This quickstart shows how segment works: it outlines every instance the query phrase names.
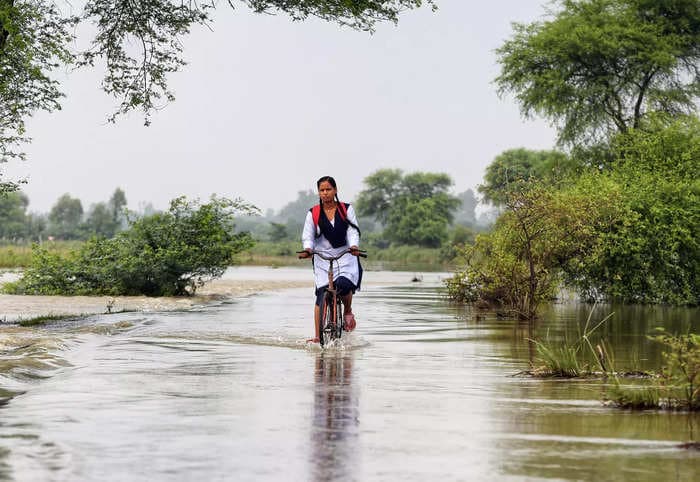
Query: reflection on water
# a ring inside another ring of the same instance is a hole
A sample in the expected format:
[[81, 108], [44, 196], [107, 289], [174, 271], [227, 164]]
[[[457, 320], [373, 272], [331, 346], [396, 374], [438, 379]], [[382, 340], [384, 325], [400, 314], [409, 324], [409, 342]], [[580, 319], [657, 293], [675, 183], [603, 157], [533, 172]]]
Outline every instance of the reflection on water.
[[311, 331], [309, 290], [305, 288], [264, 294], [181, 313], [129, 313], [58, 322], [42, 328], [1, 327], [0, 336], [0, 480], [98, 480], [102, 481], [239, 480], [618, 480], [622, 481], [695, 480], [700, 453], [677, 448], [679, 443], [700, 440], [699, 414], [621, 411], [601, 406], [605, 380], [540, 380], [511, 376], [527, 368], [533, 354], [529, 338], [576, 339], [590, 316], [593, 322], [615, 313], [596, 333], [610, 345], [620, 363], [633, 362], [644, 368], [657, 368], [662, 348], [647, 337], [659, 325], [670, 331], [699, 330], [699, 310], [610, 306], [554, 305], [534, 325], [522, 324], [446, 302], [434, 283], [369, 284], [353, 301], [359, 328], [339, 346], [320, 351], [303, 343]]
[[353, 468], [356, 464], [358, 427], [359, 423], [358, 413], [359, 405], [356, 388], [353, 384], [353, 361], [351, 353], [331, 349], [318, 354], [315, 358], [313, 423], [311, 431], [312, 445], [309, 456], [314, 480], [320, 481], [345, 479], [350, 477]]

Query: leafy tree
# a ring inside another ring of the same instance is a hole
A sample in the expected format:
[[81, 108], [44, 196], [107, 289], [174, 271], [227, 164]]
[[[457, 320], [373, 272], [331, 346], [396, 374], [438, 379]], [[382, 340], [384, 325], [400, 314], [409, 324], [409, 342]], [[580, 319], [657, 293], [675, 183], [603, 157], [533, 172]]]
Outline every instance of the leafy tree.
[[[76, 22], [75, 18], [63, 15], [56, 4], [49, 0], [0, 0], [0, 162], [5, 162], [9, 159], [25, 157], [17, 148], [25, 140], [25, 119], [38, 111], [52, 111], [61, 107], [59, 101], [62, 95], [58, 88], [58, 83], [50, 74], [61, 64], [72, 64], [74, 56], [69, 47], [73, 39], [72, 28]], [[2, 183], [6, 187], [15, 189], [17, 185]]]
[[85, 222], [85, 229], [91, 234], [103, 237], [110, 238], [116, 233], [117, 226], [114, 221], [112, 210], [108, 207], [106, 203], [101, 202], [92, 206]]
[[50, 233], [62, 239], [77, 239], [81, 237], [80, 228], [83, 215], [83, 208], [80, 200], [72, 197], [66, 193], [60, 197], [50, 211], [48, 218], [50, 225]]
[[616, 185], [600, 185], [599, 196], [591, 196], [587, 193], [574, 190], [557, 190], [536, 181], [527, 182], [521, 181], [509, 191], [504, 201], [504, 212], [498, 219], [492, 232], [477, 235], [475, 243], [464, 250], [463, 257], [465, 267], [457, 272], [447, 283], [449, 296], [461, 301], [481, 301], [504, 308], [512, 314], [525, 319], [535, 319], [539, 304], [551, 298], [565, 266], [587, 255], [595, 249], [598, 240], [597, 233], [609, 229], [623, 218], [623, 212], [619, 207], [620, 191]]
[[359, 193], [356, 203], [359, 215], [374, 217], [385, 225], [385, 237], [398, 244], [409, 244], [430, 247], [439, 247], [447, 238], [447, 228], [453, 219], [453, 214], [460, 204], [458, 199], [447, 193], [453, 182], [447, 174], [418, 172], [405, 175], [400, 170], [385, 169], [374, 172], [364, 180], [367, 188]]
[[29, 198], [23, 192], [10, 192], [12, 193], [0, 194], [0, 239], [14, 240], [26, 237], [27, 233], [27, 215], [26, 210], [29, 204]]
[[518, 148], [505, 151], [497, 156], [487, 168], [483, 184], [478, 187], [478, 191], [483, 195], [484, 200], [497, 204], [502, 204], [507, 197], [507, 193], [512, 186], [517, 186], [520, 181], [538, 180], [553, 183], [560, 181], [577, 170], [577, 162], [564, 153], [557, 151], [540, 151]]
[[373, 173], [364, 179], [365, 188], [359, 194], [356, 202], [358, 209], [360, 215], [373, 217], [382, 224], [387, 224], [393, 202], [403, 195], [402, 189], [403, 175], [402, 171], [398, 169], [382, 169]]
[[208, 280], [219, 277], [232, 262], [235, 254], [252, 246], [252, 240], [248, 233], [234, 233], [234, 215], [255, 212], [254, 207], [241, 201], [213, 198], [207, 203], [191, 202], [182, 197], [171, 202], [169, 211], [141, 218], [133, 222], [129, 228], [111, 239], [93, 238], [65, 257], [40, 246], [35, 246], [33, 263], [17, 283], [4, 285], [8, 292], [31, 294], [92, 295], [139, 295], [159, 296], [192, 294]]
[[[69, 65], [87, 66], [104, 65], [106, 70], [102, 83], [102, 88], [120, 102], [111, 119], [133, 110], [141, 110], [148, 125], [151, 113], [163, 103], [175, 99], [168, 85], [168, 76], [181, 69], [185, 62], [182, 57], [183, 39], [195, 25], [207, 26], [212, 22], [217, 2], [210, 0], [202, 2], [183, 2], [175, 0], [86, 0], [81, 12], [74, 14], [70, 8], [64, 12], [51, 0], [0, 0], [0, 162], [23, 156], [20, 147], [26, 140], [24, 120], [38, 111], [52, 111], [60, 108], [61, 92], [57, 81], [51, 75], [56, 69]], [[227, 2], [233, 9], [240, 3], [259, 13], [286, 13], [295, 21], [314, 17], [359, 30], [372, 30], [377, 22], [387, 21], [396, 22], [401, 11], [420, 7], [422, 3], [432, 4], [434, 0], [237, 0]], [[75, 31], [93, 33], [87, 50], [77, 53], [73, 47]], [[75, 28], [80, 23], [92, 25], [91, 30]], [[12, 183], [0, 185], [14, 189]]]
[[700, 92], [700, 3], [694, 0], [559, 0], [560, 10], [552, 12], [547, 20], [524, 24], [514, 24], [514, 36], [497, 50], [502, 71], [496, 80], [500, 93], [514, 93], [525, 116], [541, 115], [559, 127], [559, 141], [564, 144], [592, 144], [608, 138], [614, 133], [624, 133], [631, 129], [643, 127], [647, 116], [654, 112], [674, 115], [693, 112]]

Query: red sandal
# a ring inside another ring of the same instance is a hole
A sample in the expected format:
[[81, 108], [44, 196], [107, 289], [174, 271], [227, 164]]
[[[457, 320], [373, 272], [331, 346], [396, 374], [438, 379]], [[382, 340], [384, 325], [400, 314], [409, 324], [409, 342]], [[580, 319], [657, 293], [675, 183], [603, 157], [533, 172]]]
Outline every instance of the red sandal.
[[353, 313], [349, 313], [344, 316], [345, 325], [344, 329], [349, 332], [354, 330], [356, 326], [356, 321]]

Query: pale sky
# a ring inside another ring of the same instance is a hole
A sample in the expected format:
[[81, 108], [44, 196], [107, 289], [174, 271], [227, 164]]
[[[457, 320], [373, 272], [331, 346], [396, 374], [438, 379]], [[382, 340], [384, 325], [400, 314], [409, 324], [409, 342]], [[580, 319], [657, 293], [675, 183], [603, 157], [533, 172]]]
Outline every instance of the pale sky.
[[229, 197], [241, 197], [263, 209], [277, 209], [296, 198], [297, 191], [315, 188], [316, 179], [327, 174], [337, 178], [341, 200], [352, 201], [366, 176], [381, 168], [448, 173], [455, 180], [454, 193], [479, 185], [487, 165], [503, 150], [518, 147], [552, 149], [555, 131], [542, 120], [523, 120], [513, 98], [498, 98], [493, 80], [499, 74], [494, 51], [512, 33], [511, 21], [527, 22], [542, 18], [543, 0], [496, 0], [489, 2], [438, 0], [438, 12], [423, 8], [403, 14], [397, 26], [382, 23], [372, 35], [316, 20], [293, 22], [286, 16], [252, 15], [243, 5], [233, 12], [222, 1], [212, 31], [200, 27], [183, 41], [187, 66], [170, 80], [177, 99], [153, 116], [151, 127], [143, 127], [143, 118], [135, 113], [113, 125], [105, 121], [117, 103], [100, 90], [101, 70], [73, 72], [65, 76], [63, 110], [52, 114], [40, 113], [27, 124], [34, 141], [27, 148], [28, 160], [3, 166], [7, 176], [29, 178], [24, 190], [30, 197], [30, 211], [47, 212], [59, 196], [66, 192], [81, 199], [86, 210], [91, 203], [106, 200], [117, 186], [123, 188], [132, 210], [149, 201], [157, 208], [166, 208], [169, 200], [180, 195], [207, 198], [213, 193]]

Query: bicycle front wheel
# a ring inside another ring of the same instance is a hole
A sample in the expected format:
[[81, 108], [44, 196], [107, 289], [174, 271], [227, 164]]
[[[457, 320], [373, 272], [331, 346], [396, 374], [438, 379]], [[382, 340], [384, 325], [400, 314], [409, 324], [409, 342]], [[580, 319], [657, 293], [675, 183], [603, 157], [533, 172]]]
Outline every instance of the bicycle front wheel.
[[335, 311], [335, 338], [341, 339], [342, 333], [344, 327], [344, 323], [343, 306], [340, 298], [338, 296]]
[[334, 301], [332, 295], [327, 295], [324, 299], [323, 307], [322, 307], [319, 320], [319, 342], [322, 348], [323, 347], [334, 338], [333, 325], [335, 310]]

